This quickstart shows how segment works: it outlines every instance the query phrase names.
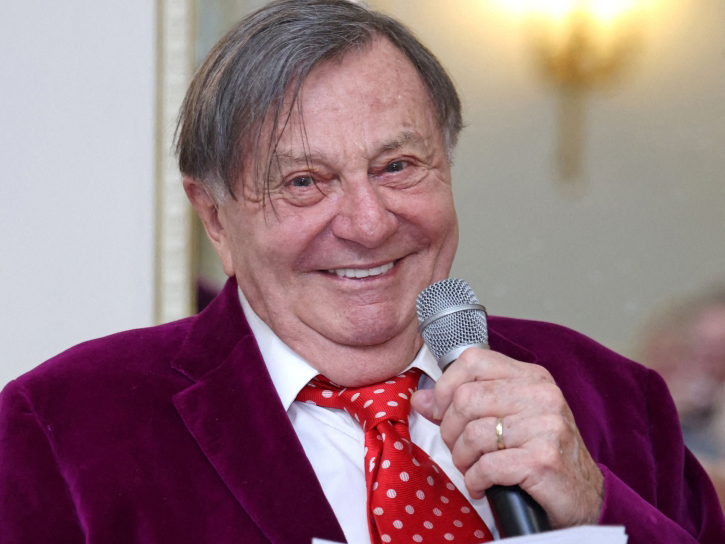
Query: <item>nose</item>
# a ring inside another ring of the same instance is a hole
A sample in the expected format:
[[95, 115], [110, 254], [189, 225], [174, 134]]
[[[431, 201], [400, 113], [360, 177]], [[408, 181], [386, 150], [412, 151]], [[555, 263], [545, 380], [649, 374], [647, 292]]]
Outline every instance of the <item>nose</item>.
[[389, 209], [380, 193], [381, 188], [377, 186], [367, 177], [361, 177], [343, 185], [343, 192], [337, 214], [332, 223], [332, 232], [336, 237], [358, 243], [370, 249], [381, 246], [398, 229], [398, 220], [395, 214]]

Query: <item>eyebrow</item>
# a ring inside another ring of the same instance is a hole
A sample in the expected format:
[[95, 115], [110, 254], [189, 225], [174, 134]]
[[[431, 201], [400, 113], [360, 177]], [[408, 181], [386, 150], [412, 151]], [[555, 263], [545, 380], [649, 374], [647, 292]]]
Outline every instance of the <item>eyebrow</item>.
[[423, 143], [424, 141], [423, 137], [416, 132], [410, 131], [404, 131], [398, 138], [384, 143], [378, 148], [378, 153], [386, 151], [393, 151], [410, 144], [419, 145]]
[[[385, 152], [394, 151], [408, 145], [422, 145], [425, 139], [419, 134], [413, 131], [403, 131], [398, 137], [381, 143], [372, 154], [373, 157]], [[278, 151], [275, 152], [274, 158], [275, 162], [289, 164], [293, 164], [321, 162], [327, 162], [324, 154], [313, 150], [300, 154], [289, 151]]]

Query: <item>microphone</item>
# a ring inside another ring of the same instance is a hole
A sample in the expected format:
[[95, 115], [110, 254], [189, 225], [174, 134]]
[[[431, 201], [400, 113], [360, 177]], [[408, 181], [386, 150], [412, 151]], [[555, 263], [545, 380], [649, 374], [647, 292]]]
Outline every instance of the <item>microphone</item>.
[[[430, 285], [417, 298], [416, 307], [419, 323], [419, 331], [426, 344], [438, 361], [439, 365], [443, 371], [469, 347], [489, 349], [487, 318], [486, 311], [467, 282], [461, 279], [451, 278]], [[544, 532], [551, 529], [544, 509], [518, 486], [504, 486], [494, 485], [486, 491], [498, 529], [503, 537], [511, 537]]]

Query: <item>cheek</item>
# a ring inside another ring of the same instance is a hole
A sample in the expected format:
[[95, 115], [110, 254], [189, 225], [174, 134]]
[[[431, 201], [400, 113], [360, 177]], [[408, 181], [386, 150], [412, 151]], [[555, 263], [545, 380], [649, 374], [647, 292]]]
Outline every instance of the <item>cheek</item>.
[[254, 269], [263, 270], [270, 275], [282, 276], [297, 269], [303, 256], [311, 247], [324, 229], [325, 222], [313, 208], [285, 208], [283, 203], [277, 206], [277, 213], [272, 211], [272, 207], [268, 202], [266, 213], [261, 212], [245, 221], [240, 219], [241, 226], [236, 233], [237, 257], [251, 273], [255, 273]]
[[265, 224], [264, 212], [252, 208], [248, 205], [227, 216], [225, 223], [225, 230], [237, 275], [241, 272], [254, 274], [262, 269], [261, 265], [269, 262], [274, 255], [274, 251], [269, 251], [277, 245], [274, 241], [276, 224], [269, 222]]
[[441, 218], [445, 226], [441, 230], [445, 232], [443, 243], [446, 246], [448, 246], [449, 250], [455, 253], [458, 244], [459, 234], [459, 229], [457, 215], [454, 208], [452, 207], [445, 216]]
[[427, 195], [417, 199], [409, 201], [408, 205], [415, 224], [424, 231], [435, 246], [440, 245], [448, 242], [452, 238], [457, 244], [458, 222], [451, 191], [441, 190], [432, 195]]
[[453, 202], [451, 192], [441, 191], [435, 199], [428, 199], [416, 206], [417, 224], [431, 242], [432, 276], [431, 281], [438, 281], [448, 277], [457, 250], [459, 233], [457, 216]]
[[459, 236], [457, 216], [456, 217], [455, 209], [451, 208], [446, 214], [442, 214], [440, 218], [439, 229], [440, 238], [436, 241], [439, 245], [434, 268], [434, 280], [437, 281], [447, 278], [450, 272], [457, 249]]
[[454, 234], [457, 239], [458, 226], [458, 222], [455, 208], [451, 199], [445, 202], [445, 205], [437, 207], [432, 213], [433, 219], [437, 229], [443, 237], [447, 238], [453, 234]]

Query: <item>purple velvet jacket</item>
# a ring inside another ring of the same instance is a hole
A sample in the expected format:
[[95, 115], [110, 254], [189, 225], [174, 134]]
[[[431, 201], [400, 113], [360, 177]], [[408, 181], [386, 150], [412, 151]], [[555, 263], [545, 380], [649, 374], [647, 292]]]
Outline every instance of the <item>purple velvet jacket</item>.
[[[275, 390], [238, 301], [234, 280], [201, 315], [158, 327], [126, 332], [76, 346], [9, 384], [0, 396], [0, 544], [259, 543], [308, 544], [313, 536], [344, 542], [344, 536]], [[554, 325], [503, 318], [491, 318], [491, 347], [516, 359], [541, 364], [551, 372], [567, 398], [587, 446], [605, 474], [606, 493], [601, 523], [625, 525], [632, 543], [725, 543], [725, 523], [711, 484], [697, 462], [684, 447], [674, 408], [665, 386], [658, 375], [607, 350], [579, 334]]]

